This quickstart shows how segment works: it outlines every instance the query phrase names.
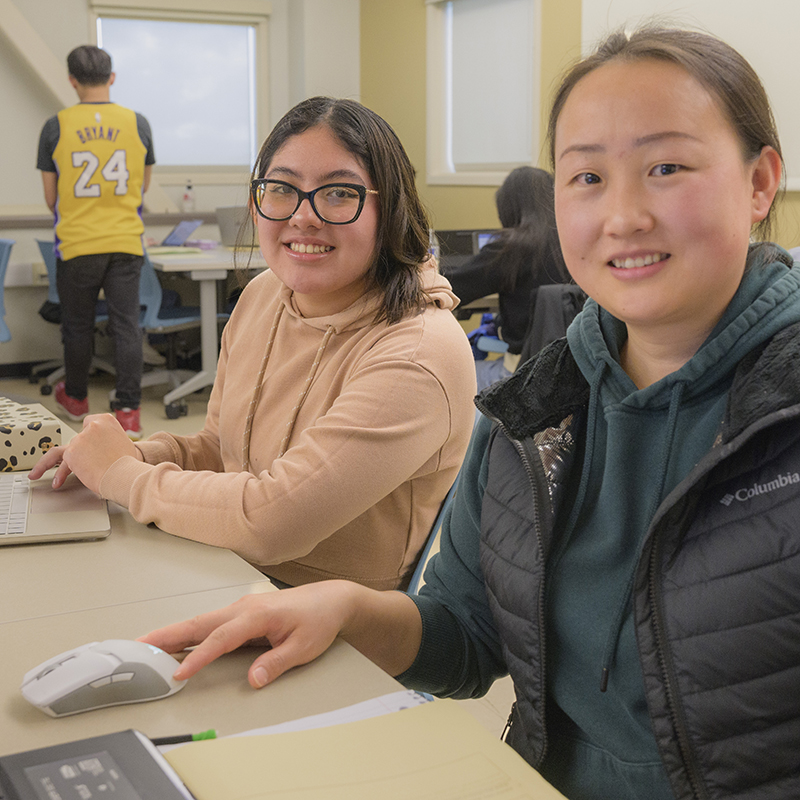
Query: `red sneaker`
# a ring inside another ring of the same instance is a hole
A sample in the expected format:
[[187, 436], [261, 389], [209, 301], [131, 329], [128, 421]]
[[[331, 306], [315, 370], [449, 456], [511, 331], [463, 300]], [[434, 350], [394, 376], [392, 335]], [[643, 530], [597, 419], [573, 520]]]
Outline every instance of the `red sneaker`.
[[142, 438], [142, 432], [140, 422], [140, 409], [123, 408], [115, 410], [115, 415], [117, 420], [125, 431], [128, 437], [135, 442]]
[[55, 400], [56, 404], [68, 418], [74, 421], [81, 421], [88, 415], [89, 411], [88, 398], [81, 400], [76, 399], [66, 394], [64, 381], [55, 384]]

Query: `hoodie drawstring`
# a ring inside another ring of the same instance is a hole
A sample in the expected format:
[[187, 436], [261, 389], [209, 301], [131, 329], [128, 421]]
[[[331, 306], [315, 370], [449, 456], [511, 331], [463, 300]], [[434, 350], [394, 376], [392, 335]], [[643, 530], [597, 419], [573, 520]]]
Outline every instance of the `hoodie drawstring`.
[[268, 362], [270, 357], [280, 320], [283, 313], [284, 307], [281, 303], [276, 312], [266, 345], [255, 387], [246, 418], [242, 446], [242, 471], [250, 471], [250, 441], [254, 416], [262, 390], [263, 380]]
[[292, 410], [292, 416], [286, 426], [286, 432], [284, 436], [279, 449], [278, 458], [284, 455], [296, 420], [303, 402], [309, 390], [318, 368], [327, 345], [335, 330], [333, 326], [328, 326], [326, 330], [317, 352], [313, 364], [295, 405]]
[[[667, 471], [675, 432], [680, 401], [685, 387], [684, 383], [675, 383], [671, 395], [667, 426], [663, 442], [659, 468], [658, 483], [652, 496], [646, 519], [651, 521], [660, 503], [666, 479]], [[625, 614], [632, 593], [638, 561], [637, 557], [617, 605], [617, 609], [606, 640], [602, 662], [600, 692], [606, 692], [608, 683], [611, 661], [619, 640]]]
[[[253, 421], [264, 384], [264, 378], [284, 308], [282, 303], [277, 309], [269, 335], [245, 423], [242, 446], [242, 471], [250, 471], [250, 446]], [[300, 409], [313, 381], [328, 343], [335, 330], [334, 326], [329, 325], [319, 346], [309, 373], [299, 395], [298, 399], [292, 410], [292, 415], [286, 426], [286, 432], [281, 443], [277, 458], [284, 455], [295, 423]]]
[[587, 490], [593, 457], [595, 438], [593, 434], [596, 424], [599, 402], [599, 387], [606, 368], [605, 362], [601, 361], [597, 366], [590, 382], [590, 396], [586, 428], [587, 434], [585, 438], [586, 446], [580, 483], [572, 509], [565, 528], [564, 541], [568, 541], [577, 522], [578, 515], [582, 507]]
[[[250, 472], [250, 440], [253, 430], [253, 421], [264, 384], [264, 377], [275, 340], [283, 313], [284, 305], [280, 304], [275, 314], [259, 370], [253, 395], [244, 425], [244, 433], [242, 437], [242, 472]], [[336, 330], [333, 325], [329, 325], [326, 329], [319, 346], [310, 371], [292, 411], [291, 419], [286, 423], [286, 432], [281, 443], [277, 457], [284, 455], [298, 415], [316, 374], [328, 343]]]

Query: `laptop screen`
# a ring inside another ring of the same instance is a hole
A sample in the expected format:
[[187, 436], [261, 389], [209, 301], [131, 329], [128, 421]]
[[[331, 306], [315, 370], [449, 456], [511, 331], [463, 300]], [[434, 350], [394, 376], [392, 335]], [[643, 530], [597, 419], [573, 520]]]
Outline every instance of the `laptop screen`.
[[193, 232], [202, 224], [202, 220], [183, 220], [176, 225], [165, 238], [162, 243], [162, 246], [183, 246]]

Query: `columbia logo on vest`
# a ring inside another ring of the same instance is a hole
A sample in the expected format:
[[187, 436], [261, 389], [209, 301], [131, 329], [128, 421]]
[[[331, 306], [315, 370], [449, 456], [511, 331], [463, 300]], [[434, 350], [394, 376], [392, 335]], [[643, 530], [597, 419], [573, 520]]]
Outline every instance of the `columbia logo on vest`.
[[730, 506], [733, 501], [745, 502], [757, 496], [767, 494], [790, 485], [800, 483], [800, 474], [796, 473], [785, 473], [766, 483], [756, 483], [749, 487], [737, 489], [733, 494], [729, 493], [722, 497], [720, 503], [726, 506]]

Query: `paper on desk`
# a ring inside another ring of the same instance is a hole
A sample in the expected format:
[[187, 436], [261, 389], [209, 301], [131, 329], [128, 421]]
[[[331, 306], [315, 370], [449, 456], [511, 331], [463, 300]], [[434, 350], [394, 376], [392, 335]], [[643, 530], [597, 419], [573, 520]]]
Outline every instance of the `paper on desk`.
[[231, 735], [231, 737], [280, 733], [326, 727], [369, 718], [406, 709], [429, 702], [427, 698], [412, 690], [402, 690], [348, 706], [342, 709], [324, 713]]
[[454, 701], [440, 700], [404, 710], [337, 726], [274, 735], [249, 736], [197, 742], [167, 753], [166, 757], [198, 800], [331, 800], [407, 800], [410, 795], [417, 800], [535, 800], [565, 800], [562, 796], [509, 747], [497, 739]]
[[160, 245], [146, 248], [148, 255], [156, 256], [167, 255], [195, 255], [202, 252], [202, 248], [196, 247]]
[[[312, 729], [331, 726], [373, 717], [402, 710], [432, 701], [412, 690], [401, 690], [326, 713], [304, 717], [286, 722], [233, 734], [229, 734], [228, 738], [244, 736], [273, 734]], [[177, 748], [185, 747], [187, 743], [159, 745], [159, 749], [163, 754]]]

